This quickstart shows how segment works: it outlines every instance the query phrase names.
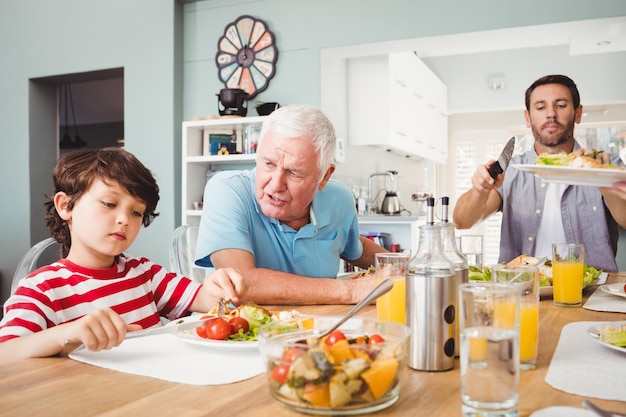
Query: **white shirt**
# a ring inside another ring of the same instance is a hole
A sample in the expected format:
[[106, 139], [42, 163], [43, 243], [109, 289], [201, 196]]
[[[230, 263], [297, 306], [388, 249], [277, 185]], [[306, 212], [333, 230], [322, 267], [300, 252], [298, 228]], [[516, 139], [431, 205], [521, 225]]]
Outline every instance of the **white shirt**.
[[552, 254], [552, 243], [566, 243], [565, 233], [562, 222], [561, 211], [561, 199], [564, 192], [568, 185], [566, 184], [548, 183], [547, 188], [543, 211], [537, 235], [534, 256], [539, 258], [546, 257], [551, 260]]

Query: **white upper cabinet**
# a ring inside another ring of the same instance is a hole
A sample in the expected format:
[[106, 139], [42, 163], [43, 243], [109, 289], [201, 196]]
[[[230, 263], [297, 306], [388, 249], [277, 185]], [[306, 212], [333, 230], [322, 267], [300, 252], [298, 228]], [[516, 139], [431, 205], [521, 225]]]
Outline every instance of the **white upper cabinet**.
[[381, 56], [354, 58], [348, 60], [348, 133], [350, 146], [361, 145], [377, 146], [402, 155], [427, 159], [440, 163], [445, 163], [447, 158], [448, 138], [447, 129], [447, 88], [412, 51]]

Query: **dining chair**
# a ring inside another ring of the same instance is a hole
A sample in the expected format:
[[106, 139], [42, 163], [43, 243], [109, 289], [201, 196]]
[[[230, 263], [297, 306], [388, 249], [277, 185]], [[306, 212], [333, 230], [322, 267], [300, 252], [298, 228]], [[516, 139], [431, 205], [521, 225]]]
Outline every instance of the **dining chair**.
[[32, 246], [21, 259], [17, 266], [13, 277], [11, 289], [11, 295], [15, 291], [20, 280], [38, 268], [52, 263], [62, 258], [62, 247], [55, 239], [50, 237], [43, 240]]
[[171, 236], [169, 251], [170, 265], [173, 271], [180, 273], [199, 282], [203, 282], [208, 271], [204, 268], [196, 266], [194, 262], [196, 244], [198, 233], [198, 225], [181, 225], [175, 229]]

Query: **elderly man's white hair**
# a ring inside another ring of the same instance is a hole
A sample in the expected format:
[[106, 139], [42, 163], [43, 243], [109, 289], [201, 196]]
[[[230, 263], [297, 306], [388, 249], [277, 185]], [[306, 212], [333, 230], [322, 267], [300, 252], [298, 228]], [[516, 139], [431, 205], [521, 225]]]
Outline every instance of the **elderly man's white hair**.
[[277, 137], [282, 139], [301, 140], [309, 140], [319, 154], [318, 165], [320, 172], [320, 181], [333, 162], [335, 153], [336, 143], [336, 136], [334, 128], [331, 122], [320, 110], [313, 106], [297, 104], [279, 108], [270, 114], [264, 123], [260, 135], [260, 147], [263, 147], [263, 139], [268, 132]]

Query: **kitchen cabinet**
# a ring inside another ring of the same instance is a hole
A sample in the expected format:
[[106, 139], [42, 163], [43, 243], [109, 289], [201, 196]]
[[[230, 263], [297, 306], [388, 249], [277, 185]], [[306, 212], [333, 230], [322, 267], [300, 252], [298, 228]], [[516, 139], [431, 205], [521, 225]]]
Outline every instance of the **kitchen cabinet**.
[[197, 225], [200, 221], [201, 209], [198, 205], [202, 200], [205, 185], [208, 177], [207, 173], [223, 170], [242, 169], [248, 169], [254, 167], [256, 159], [256, 154], [209, 155], [208, 142], [210, 134], [227, 134], [231, 131], [237, 139], [237, 149], [241, 151], [246, 128], [251, 127], [260, 128], [267, 116], [245, 117], [222, 118], [213, 120], [187, 121], [182, 123], [182, 190], [181, 194], [182, 204], [182, 224]]
[[404, 156], [422, 158], [445, 164], [447, 158], [448, 145], [447, 122], [447, 88], [425, 64], [412, 51], [379, 56], [353, 58], [348, 61], [348, 127], [349, 145], [354, 146], [366, 145], [378, 147]]

